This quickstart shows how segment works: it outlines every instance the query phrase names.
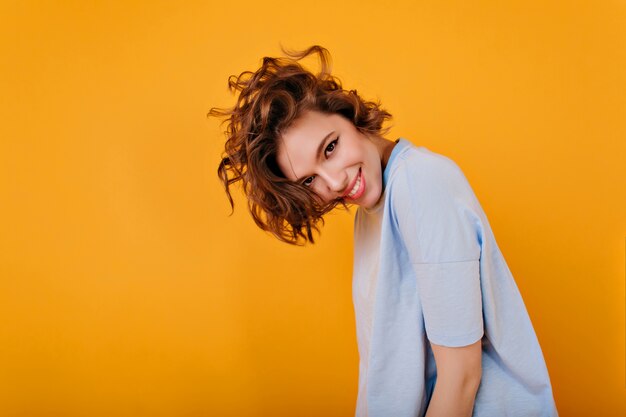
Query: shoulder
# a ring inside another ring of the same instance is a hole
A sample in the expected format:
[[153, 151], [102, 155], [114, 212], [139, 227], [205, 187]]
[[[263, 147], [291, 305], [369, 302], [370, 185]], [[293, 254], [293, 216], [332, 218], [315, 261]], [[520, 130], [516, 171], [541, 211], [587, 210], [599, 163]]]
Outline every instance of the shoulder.
[[389, 216], [412, 257], [412, 263], [426, 263], [457, 262], [477, 259], [480, 255], [481, 215], [482, 211], [474, 193], [458, 165], [450, 158], [423, 147], [413, 147], [397, 155], [394, 172], [390, 175], [387, 192]]
[[467, 192], [470, 188], [464, 173], [456, 162], [451, 158], [433, 151], [423, 146], [416, 146], [405, 141], [404, 147], [398, 155], [389, 174], [387, 185], [390, 195], [399, 194], [402, 199], [409, 197], [418, 197], [426, 194], [432, 202], [432, 197], [442, 193], [446, 194]]

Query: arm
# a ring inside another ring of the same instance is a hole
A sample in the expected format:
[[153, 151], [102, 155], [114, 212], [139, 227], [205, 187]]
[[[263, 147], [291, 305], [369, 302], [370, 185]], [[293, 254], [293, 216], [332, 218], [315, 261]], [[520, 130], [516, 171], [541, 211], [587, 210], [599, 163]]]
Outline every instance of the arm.
[[433, 351], [437, 370], [437, 381], [425, 416], [429, 417], [452, 417], [471, 416], [476, 395], [482, 375], [482, 352], [481, 338], [484, 334], [480, 262], [482, 250], [483, 220], [482, 209], [462, 171], [452, 160], [437, 154], [423, 152], [412, 154], [412, 159], [405, 159], [405, 164], [398, 167], [391, 196], [395, 218], [414, 271], [423, 314], [425, 331]]
[[442, 416], [451, 417], [472, 416], [474, 401], [480, 382], [482, 372], [481, 363], [481, 340], [470, 345], [456, 348], [442, 346], [431, 343], [437, 368], [437, 378], [435, 388], [425, 417], [437, 417]]

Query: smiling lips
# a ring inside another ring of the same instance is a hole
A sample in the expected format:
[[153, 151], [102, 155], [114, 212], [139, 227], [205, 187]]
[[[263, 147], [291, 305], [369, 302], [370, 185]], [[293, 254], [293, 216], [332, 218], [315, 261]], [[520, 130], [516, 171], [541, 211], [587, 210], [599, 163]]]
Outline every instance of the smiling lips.
[[343, 198], [350, 200], [355, 200], [359, 198], [363, 194], [365, 190], [365, 180], [362, 175], [361, 169], [359, 168], [358, 174], [347, 189], [348, 191], [344, 193]]

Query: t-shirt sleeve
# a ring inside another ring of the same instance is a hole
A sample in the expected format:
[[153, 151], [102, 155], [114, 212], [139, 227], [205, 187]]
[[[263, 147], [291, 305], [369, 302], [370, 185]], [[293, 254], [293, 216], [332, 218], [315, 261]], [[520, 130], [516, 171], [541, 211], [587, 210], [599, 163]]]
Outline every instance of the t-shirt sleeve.
[[450, 347], [466, 346], [479, 340], [483, 334], [482, 298], [480, 280], [480, 264], [482, 231], [479, 213], [481, 208], [470, 186], [460, 168], [451, 160], [443, 156], [426, 151], [424, 157], [403, 160], [395, 176], [391, 195], [393, 212], [400, 236], [407, 250], [417, 283], [417, 289], [422, 307], [427, 337], [432, 343]]

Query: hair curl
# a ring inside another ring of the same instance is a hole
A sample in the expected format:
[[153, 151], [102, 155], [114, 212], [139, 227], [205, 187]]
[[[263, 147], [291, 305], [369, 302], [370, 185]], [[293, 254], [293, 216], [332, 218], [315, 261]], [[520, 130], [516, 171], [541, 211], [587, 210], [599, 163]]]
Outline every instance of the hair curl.
[[[345, 201], [339, 199], [326, 204], [309, 188], [286, 178], [277, 164], [278, 139], [283, 131], [307, 110], [314, 110], [330, 114], [340, 114], [352, 122], [359, 131], [366, 134], [384, 135], [390, 128], [382, 129], [383, 123], [392, 117], [378, 102], [364, 101], [355, 90], [344, 90], [339, 79], [331, 75], [331, 60], [329, 51], [317, 44], [301, 51], [288, 51], [281, 47], [287, 58], [263, 57], [261, 66], [256, 72], [244, 71], [239, 76], [231, 75], [228, 80], [229, 90], [235, 94], [239, 92], [236, 104], [229, 109], [211, 108], [207, 116], [224, 117], [227, 124], [225, 148], [217, 173], [223, 184], [233, 211], [235, 206], [229, 187], [240, 180], [248, 202], [248, 208], [255, 222], [260, 228], [273, 234], [282, 241], [292, 244], [314, 243], [313, 230], [319, 233], [319, 223], [324, 224], [322, 216], [340, 204], [346, 207]], [[317, 53], [321, 68], [319, 73], [315, 75], [302, 67], [298, 60]]]

